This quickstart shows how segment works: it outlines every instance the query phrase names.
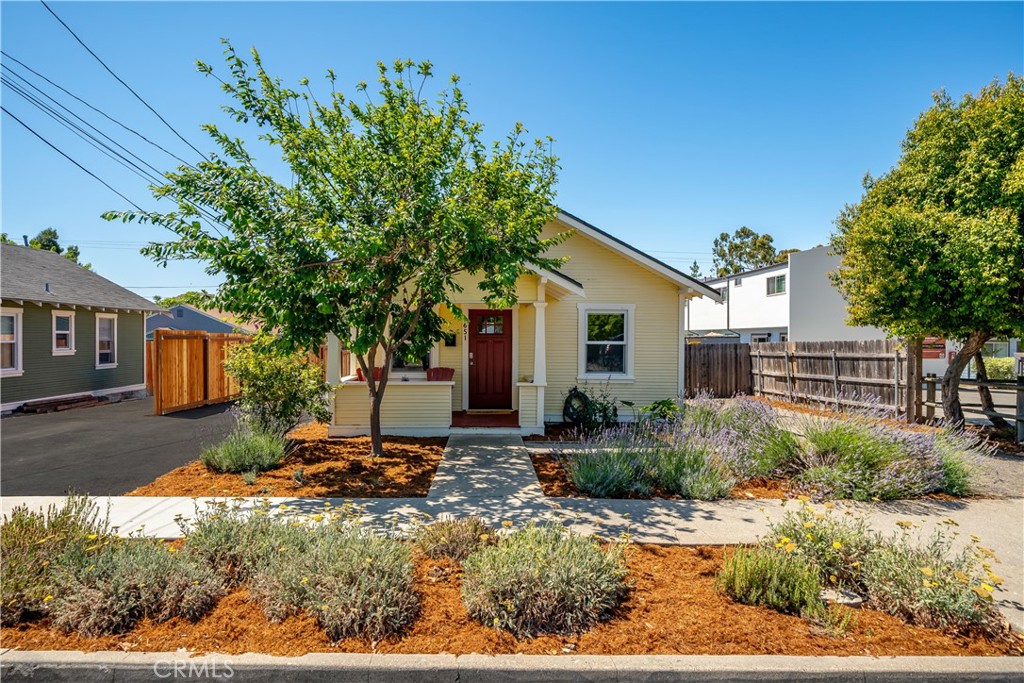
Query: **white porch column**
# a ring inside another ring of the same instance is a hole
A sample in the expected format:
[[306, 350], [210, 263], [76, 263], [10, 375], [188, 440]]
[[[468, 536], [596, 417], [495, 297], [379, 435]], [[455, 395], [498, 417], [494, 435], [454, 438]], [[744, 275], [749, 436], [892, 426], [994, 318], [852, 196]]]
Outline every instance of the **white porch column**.
[[545, 288], [546, 278], [540, 278], [537, 289], [537, 301], [533, 302], [535, 313], [534, 371], [532, 380], [537, 389], [537, 425], [544, 425], [544, 405], [546, 381], [546, 345], [545, 312], [547, 304]]

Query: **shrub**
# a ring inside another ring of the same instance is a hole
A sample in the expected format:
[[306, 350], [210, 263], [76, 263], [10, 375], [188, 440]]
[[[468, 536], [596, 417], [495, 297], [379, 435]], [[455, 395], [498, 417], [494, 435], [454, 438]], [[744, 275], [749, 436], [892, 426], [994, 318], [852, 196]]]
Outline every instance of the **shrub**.
[[178, 520], [185, 540], [183, 552], [221, 573], [231, 583], [236, 584], [246, 580], [257, 570], [275, 559], [281, 548], [295, 549], [310, 540], [304, 528], [293, 526], [273, 516], [269, 504], [265, 503], [248, 510], [238, 505], [219, 502], [198, 510], [191, 521]]
[[728, 496], [736, 482], [729, 474], [725, 467], [720, 463], [706, 443], [688, 441], [678, 441], [658, 451], [654, 467], [655, 477], [660, 487], [665, 491], [688, 499], [705, 500], [717, 500]]
[[45, 614], [50, 607], [48, 597], [57, 592], [54, 571], [65, 556], [79, 558], [86, 557], [108, 539], [108, 525], [105, 518], [100, 518], [98, 508], [85, 496], [70, 495], [60, 506], [51, 505], [45, 513], [35, 512], [24, 506], [17, 506], [0, 523], [0, 615], [3, 625], [8, 626], [28, 618]]
[[804, 420], [804, 434], [808, 445], [798, 459], [796, 480], [823, 496], [861, 500], [889, 500], [916, 497], [938, 491], [960, 496], [969, 491], [974, 475], [974, 464], [985, 450], [976, 438], [947, 431], [929, 430], [911, 431], [859, 416], [846, 418], [808, 418]]
[[233, 347], [224, 365], [227, 372], [239, 381], [241, 395], [238, 404], [244, 421], [256, 431], [283, 437], [300, 422], [305, 414], [323, 423], [330, 419], [330, 388], [323, 378], [322, 369], [301, 352], [289, 353], [281, 351], [266, 339], [259, 339], [251, 343]]
[[169, 548], [161, 542], [138, 538], [113, 540], [90, 558], [90, 564], [75, 563], [62, 566], [57, 572], [61, 588], [52, 603], [51, 612], [54, 626], [66, 632], [76, 632], [84, 638], [126, 632], [140, 620], [147, 617], [162, 621], [178, 615], [196, 621], [211, 608], [223, 590], [223, 581], [212, 570]]
[[306, 538], [297, 543], [284, 545], [253, 573], [249, 583], [252, 594], [271, 621], [279, 621], [302, 610], [311, 612], [332, 641], [357, 636], [375, 640], [401, 632], [418, 614], [419, 599], [414, 584], [413, 569], [408, 545], [397, 540], [377, 536], [354, 524], [301, 527]]
[[738, 603], [766, 606], [781, 612], [802, 615], [817, 615], [822, 607], [820, 595], [822, 587], [817, 570], [801, 555], [783, 548], [750, 547], [737, 549], [725, 558], [723, 568], [716, 577], [716, 587]]
[[819, 578], [822, 584], [859, 591], [863, 591], [862, 568], [863, 560], [879, 541], [879, 536], [869, 530], [866, 520], [852, 517], [837, 517], [830, 513], [816, 513], [810, 506], [801, 505], [798, 511], [788, 511], [782, 519], [770, 525], [770, 531], [763, 541], [764, 546], [782, 549], [790, 547], [793, 552], [803, 557], [818, 571]]
[[423, 527], [416, 533], [416, 541], [422, 551], [429, 557], [434, 559], [447, 558], [461, 563], [472, 553], [484, 545], [492, 545], [496, 540], [496, 534], [479, 517], [469, 517], [460, 520], [450, 519], [442, 520]]
[[590, 496], [601, 498], [619, 498], [634, 494], [644, 496], [650, 493], [649, 463], [660, 442], [650, 433], [623, 426], [601, 432], [586, 438], [569, 451], [560, 453], [559, 457], [568, 477], [580, 491]]
[[603, 549], [595, 540], [578, 536], [554, 524], [531, 525], [499, 539], [498, 545], [482, 548], [468, 557], [464, 564], [462, 599], [469, 615], [483, 624], [506, 630], [518, 637], [526, 637], [544, 633], [578, 634], [609, 616], [627, 592], [625, 554], [624, 544], [614, 543]]
[[945, 629], [966, 630], [977, 628], [992, 632], [999, 632], [1001, 620], [992, 604], [992, 592], [1001, 579], [990, 572], [979, 558], [980, 549], [975, 544], [954, 555], [951, 551], [953, 539], [939, 529], [922, 545], [915, 545], [906, 532], [894, 536], [877, 545], [864, 559], [863, 576], [873, 605], [914, 624]]
[[248, 473], [256, 473], [279, 467], [286, 450], [286, 440], [274, 434], [256, 431], [240, 425], [226, 436], [223, 441], [204, 450], [200, 459], [208, 468], [221, 472]]
[[991, 380], [1011, 380], [1016, 379], [1016, 359], [1012, 357], [1006, 357], [1004, 358], [985, 358], [984, 361], [987, 376]]

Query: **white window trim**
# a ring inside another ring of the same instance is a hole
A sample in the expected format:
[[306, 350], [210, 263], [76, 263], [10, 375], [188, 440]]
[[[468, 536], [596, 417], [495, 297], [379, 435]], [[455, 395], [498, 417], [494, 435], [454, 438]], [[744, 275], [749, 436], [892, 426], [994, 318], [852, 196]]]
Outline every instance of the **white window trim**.
[[0, 376], [5, 377], [19, 377], [24, 374], [23, 361], [23, 348], [24, 340], [22, 320], [23, 318], [23, 308], [3, 307], [0, 310], [0, 314], [9, 315], [13, 315], [15, 319], [15, 352], [14, 356], [15, 364], [15, 368], [4, 369], [0, 370]]
[[[407, 378], [405, 381], [426, 381], [427, 370], [418, 369], [392, 368], [389, 374], [389, 380], [397, 378], [397, 381], [403, 381], [402, 377]], [[431, 348], [429, 352], [429, 359], [430, 367], [434, 368], [438, 367], [440, 362], [439, 355], [439, 344], [435, 343]]]
[[[635, 381], [634, 372], [634, 355], [635, 304], [578, 302], [578, 372], [577, 381], [619, 383], [631, 383]], [[591, 373], [586, 371], [587, 319], [588, 313], [602, 313], [625, 314], [625, 336], [624, 373]]]
[[[772, 275], [766, 279], [766, 296], [778, 296], [787, 294], [788, 290], [788, 278], [786, 278], [786, 274], [782, 274]], [[772, 280], [776, 280], [779, 278], [783, 278], [785, 282], [784, 289], [781, 291], [776, 291], [772, 293], [767, 293], [768, 285]]]
[[[61, 309], [51, 309], [52, 325], [51, 333], [52, 351], [52, 356], [70, 356], [76, 354], [75, 321], [75, 312]], [[70, 317], [69, 332], [69, 348], [58, 348], [56, 341], [57, 336], [56, 319], [59, 317]]]
[[[117, 314], [105, 313], [96, 313], [96, 331], [95, 336], [96, 340], [95, 351], [95, 369], [112, 369], [118, 367], [117, 359], [119, 355], [118, 332]], [[100, 328], [99, 319], [111, 319], [114, 321], [113, 330], [113, 342], [114, 358], [115, 362], [111, 363], [101, 363], [99, 359], [100, 357], [100, 350], [99, 345], [100, 339], [99, 332]]]

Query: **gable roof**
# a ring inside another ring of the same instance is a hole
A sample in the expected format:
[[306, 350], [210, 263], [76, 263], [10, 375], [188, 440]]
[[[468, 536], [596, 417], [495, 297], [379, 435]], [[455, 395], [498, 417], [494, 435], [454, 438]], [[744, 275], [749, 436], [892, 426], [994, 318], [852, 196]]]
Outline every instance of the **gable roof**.
[[731, 274], [727, 276], [721, 276], [704, 280], [705, 283], [709, 285], [724, 282], [730, 279], [735, 279], [776, 269], [787, 268], [790, 266], [788, 259], [785, 261], [777, 263]]
[[115, 310], [160, 311], [164, 308], [91, 271], [76, 264], [59, 254], [49, 251], [16, 245], [2, 244], [0, 248], [0, 295], [4, 299], [56, 305], [81, 306]]
[[244, 333], [255, 334], [260, 328], [258, 324], [242, 322], [232, 313], [216, 309], [202, 309], [193, 305], [184, 303], [171, 307], [171, 310], [178, 307], [184, 308], [240, 331]]
[[653, 272], [662, 276], [678, 285], [715, 301], [720, 301], [720, 296], [717, 291], [700, 281], [672, 267], [614, 236], [559, 208], [559, 220], [572, 228]]

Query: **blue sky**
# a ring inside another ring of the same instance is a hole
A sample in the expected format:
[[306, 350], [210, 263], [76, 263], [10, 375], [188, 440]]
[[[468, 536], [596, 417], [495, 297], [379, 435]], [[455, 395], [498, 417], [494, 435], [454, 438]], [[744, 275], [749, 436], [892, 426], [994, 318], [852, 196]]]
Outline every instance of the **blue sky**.
[[[1024, 73], [1024, 3], [823, 3], [524, 4], [502, 3], [55, 3], [51, 5], [77, 34], [187, 138], [203, 151], [212, 147], [198, 127], [205, 122], [225, 122], [218, 108], [227, 101], [214, 82], [195, 73], [196, 58], [221, 66], [219, 38], [229, 37], [238, 48], [258, 47], [268, 68], [288, 82], [308, 75], [315, 83], [329, 66], [337, 72], [342, 90], [374, 77], [376, 60], [431, 59], [439, 76], [460, 73], [472, 114], [497, 138], [520, 120], [536, 135], [554, 135], [562, 167], [558, 200], [565, 209], [685, 270], [695, 258], [708, 270], [713, 237], [743, 225], [774, 235], [777, 247], [807, 248], [826, 241], [841, 206], [858, 198], [864, 172], [882, 173], [897, 160], [901, 138], [940, 87], [958, 97], [1010, 72]], [[177, 263], [162, 270], [137, 252], [142, 243], [169, 235], [158, 228], [105, 223], [98, 214], [127, 205], [4, 115], [2, 127], [2, 229], [16, 238], [52, 225], [102, 274], [149, 297], [217, 284], [199, 264]], [[38, 2], [4, 2], [0, 8], [2, 50], [186, 159], [196, 155], [93, 60]], [[3, 106], [136, 203], [157, 208], [142, 180], [85, 144], [5, 87]], [[159, 169], [172, 170], [175, 160], [93, 115], [90, 120]], [[268, 151], [260, 154], [270, 169], [282, 169]]]

